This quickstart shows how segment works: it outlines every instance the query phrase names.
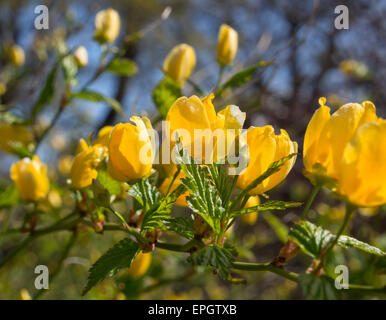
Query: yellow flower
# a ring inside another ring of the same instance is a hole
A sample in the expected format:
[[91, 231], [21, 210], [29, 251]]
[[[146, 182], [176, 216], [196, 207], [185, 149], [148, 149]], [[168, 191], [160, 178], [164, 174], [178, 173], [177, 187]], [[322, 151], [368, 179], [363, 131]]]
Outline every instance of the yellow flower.
[[85, 67], [88, 63], [88, 53], [85, 47], [83, 46], [78, 46], [74, 53], [74, 58], [76, 62], [79, 67]]
[[13, 64], [17, 66], [21, 66], [24, 65], [25, 61], [25, 56], [24, 51], [21, 46], [16, 45], [12, 45], [9, 51], [10, 60]]
[[[162, 194], [166, 195], [167, 192], [170, 184], [172, 182], [173, 176], [172, 177], [168, 177], [164, 179], [159, 188]], [[185, 207], [189, 206], [188, 205], [186, 201], [186, 197], [190, 194], [186, 192], [177, 198], [175, 203], [180, 206]], [[181, 183], [181, 179], [185, 177], [184, 173], [180, 171], [180, 173], [175, 180], [172, 185], [169, 192], [173, 192], [180, 184]]]
[[[239, 176], [237, 183], [239, 188], [244, 189], [254, 180], [266, 171], [272, 163], [281, 159], [293, 153], [297, 153], [297, 142], [292, 142], [286, 131], [282, 129], [280, 134], [276, 136], [272, 126], [267, 126], [263, 127], [250, 127], [246, 133], [246, 139], [249, 149], [249, 162], [247, 167]], [[281, 182], [287, 175], [292, 168], [297, 158], [293, 157], [281, 167], [279, 171], [275, 173], [251, 190], [251, 194], [257, 195], [265, 192], [271, 189]]]
[[196, 62], [196, 58], [194, 49], [189, 45], [185, 44], [181, 44], [174, 47], [167, 56], [164, 62], [164, 66], [163, 67], [165, 74], [175, 81], [180, 87], [182, 87], [191, 74], [195, 66]]
[[20, 295], [20, 300], [32, 300], [32, 299], [27, 289], [23, 288], [22, 290], [21, 288]]
[[42, 164], [36, 154], [32, 159], [28, 158], [24, 158], [17, 162], [12, 165], [10, 171], [11, 179], [14, 181], [22, 199], [31, 201], [35, 201], [40, 199], [45, 198], [49, 190], [49, 181], [47, 175], [47, 169], [46, 165]]
[[102, 10], [98, 12], [95, 18], [95, 34], [94, 32], [95, 39], [102, 43], [107, 42], [112, 42], [116, 39], [119, 34], [120, 30], [120, 18], [118, 13], [116, 10], [109, 8], [111, 9]]
[[[245, 113], [240, 111], [239, 107], [232, 105], [225, 108], [217, 114], [212, 102], [214, 95], [212, 94], [200, 100], [197, 96], [185, 97], [181, 97], [175, 101], [169, 110], [166, 119], [169, 123], [170, 127], [171, 142], [175, 141], [175, 132], [179, 136], [184, 147], [191, 156], [196, 160], [206, 160], [206, 164], [214, 159], [218, 160], [225, 156], [228, 152], [228, 146], [231, 146], [237, 134], [238, 130], [242, 128], [245, 118]], [[223, 129], [235, 129], [233, 135]], [[200, 132], [196, 131], [200, 128]]]
[[106, 156], [107, 155], [107, 151], [105, 147], [99, 144], [94, 145], [88, 147], [84, 149], [84, 143], [79, 143], [83, 146], [79, 152], [74, 159], [71, 169], [70, 173], [70, 177], [72, 182], [72, 186], [77, 189], [86, 187], [91, 185], [93, 179], [97, 178], [98, 173], [96, 169]]
[[386, 203], [386, 141], [386, 120], [382, 119], [375, 121], [366, 123], [359, 127], [352, 140], [348, 143], [344, 149], [342, 158], [338, 173], [338, 193], [347, 197], [350, 202], [361, 207], [370, 207], [382, 205]]
[[[257, 220], [258, 216], [258, 211], [254, 212], [252, 212], [247, 214], [243, 214], [241, 217], [241, 221], [245, 224], [253, 225]], [[247, 201], [244, 207], [245, 208], [255, 207], [256, 206], [260, 204], [260, 201], [258, 196], [250, 196]]]
[[226, 65], [232, 63], [233, 60], [237, 52], [238, 48], [238, 32], [226, 24], [222, 24], [220, 28], [218, 36], [217, 53], [218, 61], [222, 64]]
[[337, 179], [339, 174], [339, 168], [345, 148], [355, 134], [359, 127], [363, 124], [377, 119], [375, 108], [372, 102], [366, 101], [361, 104], [355, 103], [349, 103], [344, 105], [331, 115], [329, 107], [325, 106], [326, 98], [320, 98], [319, 102], [321, 106], [314, 114], [309, 123], [305, 134], [303, 152], [303, 158], [305, 170], [305, 175], [313, 181], [313, 178], [320, 179], [319, 177], [325, 177]]
[[140, 251], [133, 261], [129, 269], [128, 270], [128, 275], [132, 278], [136, 279], [142, 277], [147, 271], [151, 264], [152, 258], [152, 257], [151, 253], [144, 253]]
[[15, 143], [19, 143], [25, 146], [29, 144], [33, 140], [32, 134], [28, 131], [26, 127], [21, 125], [16, 125], [5, 123], [0, 123], [0, 148], [5, 151], [11, 153], [13, 152], [13, 147], [11, 146]]
[[99, 131], [96, 139], [93, 144], [100, 144], [107, 147], [109, 142], [111, 132], [113, 128], [112, 126], [105, 126]]
[[111, 132], [111, 135], [109, 143], [109, 159], [108, 170], [110, 175], [114, 178], [120, 181], [134, 181], [143, 177], [149, 174], [151, 170], [154, 157], [154, 152], [153, 148], [154, 138], [152, 135], [152, 127], [149, 119], [145, 117], [141, 118], [136, 116], [129, 119], [136, 124], [127, 123], [120, 123], [115, 126]]

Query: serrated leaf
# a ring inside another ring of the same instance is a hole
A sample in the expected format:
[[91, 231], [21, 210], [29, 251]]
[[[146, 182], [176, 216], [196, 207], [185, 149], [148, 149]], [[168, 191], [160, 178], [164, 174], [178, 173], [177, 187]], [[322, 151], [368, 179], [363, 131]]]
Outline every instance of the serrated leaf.
[[100, 93], [94, 91], [88, 90], [82, 90], [82, 91], [75, 93], [71, 93], [71, 97], [89, 101], [107, 103], [114, 110], [119, 114], [124, 117], [124, 115], [123, 109], [120, 103], [116, 100], [110, 97], [108, 97]]
[[34, 117], [42, 111], [45, 105], [49, 103], [53, 99], [54, 95], [55, 87], [55, 80], [57, 72], [57, 64], [55, 64], [48, 76], [44, 86], [35, 105], [32, 108], [32, 116]]
[[188, 239], [193, 239], [194, 235], [193, 226], [193, 220], [188, 218], [180, 217], [175, 218], [166, 219], [165, 222], [165, 226], [167, 230], [175, 232]]
[[302, 288], [303, 294], [308, 297], [312, 299], [321, 300], [336, 300], [340, 298], [340, 294], [334, 285], [334, 280], [324, 275], [318, 277], [312, 274], [301, 274], [299, 277], [299, 283]]
[[[313, 224], [307, 221], [301, 221], [296, 223], [289, 233], [289, 239], [297, 243], [302, 250], [307, 254], [315, 258], [320, 258], [321, 250], [326, 247], [328, 243], [334, 240], [337, 237], [329, 231]], [[354, 247], [368, 253], [380, 256], [385, 256], [386, 253], [375, 247], [351, 237], [347, 236], [340, 236], [336, 244], [344, 248], [350, 248]]]
[[117, 195], [121, 193], [121, 183], [115, 180], [105, 171], [99, 171], [98, 174], [97, 179], [104, 188], [108, 191], [110, 195]]
[[19, 194], [17, 188], [14, 186], [9, 186], [0, 191], [0, 209], [12, 207], [16, 205], [18, 203], [19, 199]]
[[288, 208], [298, 207], [302, 205], [302, 203], [300, 202], [294, 202], [288, 201], [290, 202], [275, 200], [270, 200], [272, 201], [267, 201], [259, 205], [242, 209], [241, 210], [233, 211], [232, 214], [234, 216], [238, 216], [243, 214], [247, 214], [253, 212], [259, 211], [278, 210], [284, 210]]
[[226, 279], [230, 273], [230, 269], [234, 260], [234, 256], [231, 250], [214, 244], [211, 244], [195, 252], [190, 256], [189, 261], [194, 265], [202, 265], [211, 267], [214, 271], [218, 271], [221, 278]]
[[182, 96], [181, 90], [174, 81], [167, 77], [161, 80], [153, 91], [152, 95], [153, 101], [155, 105], [160, 113], [163, 119], [165, 119], [168, 111], [171, 106], [178, 98]]
[[208, 167], [194, 163], [186, 151], [179, 142], [177, 143], [178, 153], [177, 162], [186, 176], [181, 181], [189, 193], [186, 199], [188, 205], [193, 211], [201, 216], [208, 224], [217, 235], [220, 231], [221, 227], [221, 222], [225, 216], [226, 212], [222, 205], [222, 200], [217, 189], [211, 182], [209, 179], [210, 172]]
[[124, 58], [114, 58], [109, 64], [106, 69], [107, 71], [123, 76], [131, 76], [137, 73], [138, 68], [136, 64], [132, 60]]
[[225, 89], [229, 88], [233, 88], [241, 86], [251, 80], [252, 76], [254, 73], [258, 68], [267, 66], [273, 63], [273, 61], [260, 61], [252, 66], [242, 70], [239, 72], [235, 74], [220, 88], [216, 91], [216, 94], [220, 95]]
[[344, 248], [356, 248], [366, 252], [372, 254], [379, 256], [386, 256], [386, 253], [379, 249], [375, 247], [363, 242], [351, 237], [347, 236], [340, 236], [338, 240], [337, 245], [338, 245]]
[[120, 269], [130, 267], [131, 263], [138, 253], [139, 247], [137, 243], [130, 239], [127, 238], [122, 240], [116, 244], [111, 248], [95, 262], [89, 271], [88, 281], [86, 286], [82, 293], [82, 295], [86, 294], [90, 289], [107, 276], [116, 274]]
[[146, 211], [148, 210], [156, 204], [161, 199], [161, 195], [156, 187], [150, 183], [149, 179], [141, 179], [140, 181], [135, 184], [131, 186], [130, 191], [129, 189], [128, 194], [135, 198], [144, 209]]
[[288, 234], [288, 238], [293, 241], [307, 254], [314, 258], [319, 258], [322, 250], [328, 243], [334, 239], [334, 236], [328, 231], [307, 221], [300, 221], [293, 226]]

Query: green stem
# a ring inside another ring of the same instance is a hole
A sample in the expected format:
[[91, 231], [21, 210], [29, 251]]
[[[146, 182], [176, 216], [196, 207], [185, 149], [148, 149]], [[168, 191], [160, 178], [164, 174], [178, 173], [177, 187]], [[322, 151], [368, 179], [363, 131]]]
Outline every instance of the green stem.
[[274, 273], [292, 281], [298, 282], [298, 278], [299, 278], [298, 274], [284, 270], [284, 269], [277, 267], [269, 263], [263, 263], [261, 264], [255, 263], [237, 262], [233, 262], [232, 267], [235, 269], [241, 270], [256, 271], [268, 271], [272, 273]]
[[324, 251], [318, 266], [313, 273], [317, 274], [318, 272], [322, 267], [324, 262], [324, 258], [327, 257], [337, 243], [339, 239], [340, 236], [342, 235], [346, 228], [349, 221], [356, 209], [356, 207], [348, 203], [346, 203], [346, 212], [341, 226], [334, 240], [328, 244], [326, 249]]
[[316, 196], [319, 192], [322, 186], [323, 185], [315, 185], [308, 199], [301, 216], [301, 219], [304, 220], [306, 219], [308, 212]]
[[32, 242], [34, 240], [44, 235], [55, 232], [60, 231], [67, 230], [71, 230], [77, 223], [81, 222], [82, 218], [78, 218], [64, 225], [55, 223], [55, 224], [49, 227], [40, 230], [36, 230], [35, 232], [31, 234], [9, 252], [7, 256], [5, 256], [3, 260], [0, 261], [0, 268], [1, 268], [9, 261]]
[[219, 87], [222, 81], [224, 71], [225, 67], [225, 65], [221, 64], [219, 64], [219, 75], [218, 80], [213, 91], [216, 92], [216, 91]]

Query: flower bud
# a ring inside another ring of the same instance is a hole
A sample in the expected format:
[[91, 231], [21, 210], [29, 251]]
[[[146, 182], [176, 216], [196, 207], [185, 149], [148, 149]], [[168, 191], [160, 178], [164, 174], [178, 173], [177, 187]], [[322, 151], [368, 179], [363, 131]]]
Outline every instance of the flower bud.
[[194, 49], [189, 45], [185, 44], [181, 44], [174, 47], [167, 56], [164, 62], [164, 66], [163, 67], [165, 74], [175, 81], [178, 86], [183, 87], [184, 83], [190, 76], [195, 66], [196, 62], [196, 58]]
[[[72, 182], [72, 186], [77, 189], [83, 188], [91, 185], [92, 181], [97, 178], [98, 173], [96, 169], [102, 161], [107, 155], [107, 151], [105, 147], [101, 145], [97, 144], [97, 145], [90, 146], [84, 149], [81, 149], [74, 159], [71, 169], [70, 173], [70, 177]], [[84, 144], [82, 143], [82, 144], [84, 148]]]
[[47, 175], [47, 169], [46, 165], [42, 164], [36, 154], [32, 159], [28, 158], [24, 158], [17, 162], [12, 165], [10, 171], [11, 179], [14, 181], [22, 199], [29, 201], [36, 201], [46, 197], [49, 190], [49, 181]]
[[109, 8], [111, 9], [102, 10], [98, 12], [95, 18], [95, 34], [94, 32], [95, 39], [101, 43], [112, 42], [116, 39], [119, 34], [120, 30], [120, 18], [118, 13], [116, 10]]
[[12, 45], [9, 51], [9, 53], [10, 61], [16, 66], [20, 66], [24, 65], [25, 61], [25, 55], [24, 51], [21, 46], [16, 45]]
[[[258, 216], [258, 212], [256, 209], [256, 212], [253, 212], [245, 214], [242, 215], [241, 218], [242, 223], [250, 225], [252, 225], [255, 223], [256, 223]], [[256, 206], [260, 204], [260, 201], [258, 196], [250, 196], [247, 201], [244, 207], [245, 208], [255, 207]]]
[[83, 46], [78, 46], [74, 53], [74, 58], [79, 68], [80, 67], [85, 67], [88, 63], [88, 53], [85, 47]]
[[219, 62], [224, 65], [231, 64], [237, 52], [238, 48], [238, 33], [234, 29], [224, 23], [220, 28], [218, 36], [217, 53], [217, 57]]
[[129, 269], [128, 270], [128, 275], [132, 278], [136, 279], [141, 277], [146, 273], [149, 268], [151, 264], [152, 258], [152, 254], [150, 253], [143, 253], [141, 250], [136, 257], [134, 259]]
[[110, 175], [116, 180], [126, 182], [133, 182], [136, 180], [146, 176], [150, 173], [155, 154], [153, 148], [154, 137], [152, 135], [152, 127], [149, 119], [145, 117], [141, 118], [136, 116], [129, 119], [136, 124], [127, 123], [119, 123], [112, 129], [109, 144], [109, 159], [108, 170]]

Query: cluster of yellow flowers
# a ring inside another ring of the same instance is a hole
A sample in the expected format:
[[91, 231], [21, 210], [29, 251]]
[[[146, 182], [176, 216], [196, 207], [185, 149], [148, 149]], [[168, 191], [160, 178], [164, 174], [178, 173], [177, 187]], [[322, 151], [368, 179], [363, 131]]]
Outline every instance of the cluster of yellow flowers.
[[[330, 188], [350, 202], [360, 207], [377, 206], [386, 203], [386, 151], [382, 146], [386, 145], [386, 121], [377, 117], [373, 103], [366, 101], [361, 104], [351, 103], [343, 105], [331, 116], [324, 97], [319, 100], [321, 106], [314, 114], [305, 132], [303, 158], [305, 167], [304, 174], [316, 185], [323, 185]], [[98, 174], [97, 167], [106, 160], [109, 174], [118, 181], [131, 183], [150, 174], [153, 167], [155, 156], [151, 121], [147, 118], [134, 116], [129, 119], [134, 123], [120, 123], [112, 127], [105, 127], [99, 132], [95, 141], [89, 145], [81, 138], [70, 172], [72, 186], [77, 189], [89, 186]], [[213, 162], [218, 160], [218, 153], [212, 152], [220, 147], [216, 145], [214, 130], [224, 131], [225, 141], [240, 138], [238, 133], [231, 135], [226, 130], [235, 129], [237, 133], [242, 129], [246, 115], [236, 105], [229, 105], [217, 113], [213, 104], [214, 94], [201, 99], [196, 96], [178, 98], [172, 105], [167, 113], [166, 120], [170, 125], [170, 131], [178, 133], [185, 149], [190, 150], [200, 145], [205, 151], [203, 157]], [[251, 127], [240, 135], [242, 141], [246, 141], [248, 148], [248, 165], [239, 175], [237, 182], [239, 188], [244, 189], [254, 180], [267, 170], [272, 163], [298, 151], [297, 143], [292, 141], [286, 131], [282, 129], [280, 134], [275, 134], [274, 128], [270, 125], [262, 127]], [[49, 183], [46, 173], [46, 168], [35, 155], [32, 159], [22, 159], [11, 167], [11, 176], [19, 190], [23, 199], [35, 201], [45, 197], [49, 189]], [[186, 44], [180, 44], [173, 48], [164, 61], [164, 72], [181, 88], [190, 76], [196, 63], [195, 49]], [[95, 21], [95, 38], [101, 42], [112, 42], [118, 37], [120, 29], [120, 19], [118, 14], [113, 8], [98, 12]], [[218, 34], [217, 59], [221, 65], [231, 64], [237, 52], [238, 44], [238, 33], [228, 25], [222, 25]], [[296, 161], [296, 157], [292, 157], [278, 171], [250, 191], [251, 197], [246, 206], [253, 206], [259, 203], [258, 195], [266, 192], [284, 180]], [[10, 136], [25, 143], [31, 140], [30, 134], [23, 129], [2, 123], [0, 130], [5, 137]], [[160, 185], [160, 190], [165, 194], [177, 167], [164, 162], [163, 166], [168, 176]], [[87, 51], [80, 46], [73, 55], [80, 66], [85, 66], [87, 62]], [[209, 156], [204, 144], [212, 139], [215, 143]], [[196, 129], [206, 130], [206, 137], [198, 137], [194, 134]], [[172, 186], [173, 191], [184, 176], [181, 172]], [[186, 205], [185, 194], [177, 198], [177, 204]], [[0, 146], [8, 152], [10, 147], [4, 139]], [[169, 135], [167, 141], [171, 145], [175, 144], [174, 136]], [[183, 136], [188, 131], [188, 137]]]
[[[355, 103], [346, 104], [330, 116], [330, 110], [325, 104], [325, 98], [320, 98], [321, 106], [314, 114], [306, 130], [304, 141], [304, 174], [315, 184], [323, 184], [359, 207], [378, 206], [386, 203], [386, 187], [384, 183], [386, 176], [386, 150], [382, 147], [386, 142], [386, 120], [376, 117], [375, 106], [369, 100], [361, 104]], [[113, 127], [106, 127], [101, 130], [93, 143], [89, 145], [81, 138], [76, 156], [73, 162], [70, 175], [74, 189], [88, 187], [97, 176], [97, 168], [104, 159], [108, 159], [108, 171], [114, 179], [124, 182], [132, 182], [150, 174], [153, 166], [152, 139], [147, 129], [151, 128], [151, 122], [145, 117], [130, 117], [133, 123], [120, 123]], [[242, 128], [245, 116], [236, 106], [228, 106], [216, 114], [211, 95], [200, 100], [197, 96], [179, 98], [171, 107], [167, 115], [172, 131], [202, 129], [209, 129], [209, 133], [214, 129]], [[292, 141], [284, 129], [277, 136], [272, 126], [250, 127], [245, 133], [249, 151], [248, 167], [238, 176], [237, 184], [239, 188], [244, 189], [255, 179], [265, 172], [272, 163], [290, 154], [297, 152], [297, 143]], [[24, 158], [11, 167], [11, 176], [25, 200], [39, 200], [47, 194], [49, 185], [45, 167], [35, 155], [32, 159]], [[251, 191], [251, 195], [259, 195], [273, 188], [285, 178], [295, 163], [294, 156], [281, 169]], [[149, 162], [143, 162], [140, 156], [144, 146], [148, 153]], [[192, 145], [203, 142], [193, 139], [189, 141], [182, 140], [184, 146]], [[164, 192], [171, 180], [169, 176], [159, 188]], [[166, 166], [170, 177], [175, 173], [175, 165]], [[185, 206], [184, 195], [176, 202]], [[175, 189], [183, 176], [175, 180]]]

